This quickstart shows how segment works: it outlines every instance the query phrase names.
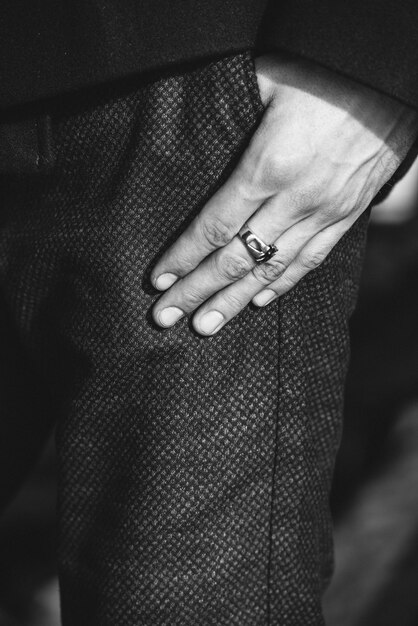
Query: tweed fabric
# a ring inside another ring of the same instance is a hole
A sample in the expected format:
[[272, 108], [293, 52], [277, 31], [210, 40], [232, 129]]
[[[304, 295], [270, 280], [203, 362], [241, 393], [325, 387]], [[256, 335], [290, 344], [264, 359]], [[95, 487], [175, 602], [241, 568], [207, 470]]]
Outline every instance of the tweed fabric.
[[216, 336], [202, 339], [193, 333], [185, 319], [171, 330], [160, 331], [150, 321], [149, 310], [156, 297], [146, 279], [155, 254], [164, 250], [231, 171], [260, 119], [262, 108], [250, 55], [243, 54], [138, 87], [126, 94], [91, 94], [52, 116], [56, 161], [52, 172], [16, 178], [3, 185], [0, 254], [1, 289], [24, 352], [54, 395], [58, 425], [60, 549], [60, 577], [64, 626], [212, 625], [233, 626], [323, 624], [319, 598], [330, 567], [330, 537], [327, 497], [340, 426], [342, 387], [347, 358], [347, 319], [354, 302], [365, 224], [360, 221], [321, 267], [279, 303], [258, 311], [249, 307]]

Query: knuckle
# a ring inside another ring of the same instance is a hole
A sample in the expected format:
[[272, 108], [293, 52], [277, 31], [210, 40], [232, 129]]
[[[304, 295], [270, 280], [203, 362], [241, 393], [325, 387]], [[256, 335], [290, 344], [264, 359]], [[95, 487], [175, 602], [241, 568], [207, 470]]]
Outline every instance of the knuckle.
[[280, 281], [280, 285], [277, 286], [276, 289], [277, 294], [280, 296], [289, 291], [296, 285], [297, 281], [297, 279], [293, 277], [285, 275]]
[[243, 173], [243, 178], [246, 182], [246, 188], [252, 190], [252, 193], [261, 191], [271, 193], [276, 192], [280, 187], [283, 181], [282, 179], [284, 167], [284, 160], [281, 154], [271, 148], [267, 148], [262, 154], [253, 154], [250, 149], [242, 165]]
[[333, 202], [327, 202], [323, 204], [318, 212], [318, 221], [321, 227], [323, 228], [335, 223], [343, 219], [349, 214], [351, 210], [351, 206], [347, 203], [334, 200]]
[[307, 185], [306, 187], [292, 191], [292, 204], [298, 208], [298, 212], [304, 216], [308, 216], [318, 211], [323, 206], [323, 194], [321, 189], [314, 185]]
[[320, 251], [311, 251], [309, 254], [305, 255], [300, 258], [300, 264], [303, 270], [311, 271], [318, 267], [322, 263], [324, 259], [324, 254]]
[[263, 164], [262, 175], [264, 184], [269, 188], [281, 189], [285, 186], [288, 187], [293, 185], [296, 180], [301, 181], [301, 172], [305, 171], [309, 161], [309, 155], [299, 152], [284, 151], [273, 144], [266, 154]]
[[256, 279], [263, 283], [269, 283], [277, 279], [282, 275], [286, 268], [286, 264], [280, 259], [274, 257], [268, 261], [257, 266], [252, 270]]
[[352, 199], [334, 198], [331, 202], [331, 200], [322, 203], [317, 213], [319, 225], [323, 228], [347, 218], [352, 214], [355, 204]]
[[349, 217], [355, 210], [359, 203], [360, 205], [359, 199], [357, 202], [353, 202], [353, 200], [346, 200], [341, 203], [337, 216], [335, 210], [333, 213], [334, 221], [335, 223], [336, 219], [341, 220]]
[[212, 248], [216, 248], [224, 246], [232, 240], [233, 234], [230, 228], [221, 218], [216, 217], [212, 217], [209, 219], [201, 219], [200, 226], [203, 236]]
[[223, 293], [224, 306], [223, 308], [229, 311], [235, 312], [240, 310], [243, 308], [244, 304], [242, 300], [238, 295], [231, 293]]
[[194, 308], [200, 306], [204, 299], [203, 293], [196, 289], [191, 287], [187, 287], [183, 293], [183, 300], [188, 308]]
[[278, 189], [283, 184], [283, 180], [286, 174], [286, 166], [282, 155], [272, 151], [266, 158], [261, 175], [261, 184], [268, 189]]
[[230, 254], [224, 254], [217, 259], [217, 271], [221, 277], [231, 282], [234, 282], [246, 276], [251, 269], [249, 262], [243, 258], [237, 257]]
[[172, 252], [171, 256], [167, 259], [166, 264], [168, 271], [174, 271], [178, 276], [183, 276], [193, 270], [196, 264], [188, 257], [187, 253], [187, 249], [183, 250], [176, 248], [176, 250]]
[[317, 213], [317, 220], [319, 224], [322, 228], [334, 222], [335, 220], [336, 211], [335, 206], [329, 203], [325, 203]]

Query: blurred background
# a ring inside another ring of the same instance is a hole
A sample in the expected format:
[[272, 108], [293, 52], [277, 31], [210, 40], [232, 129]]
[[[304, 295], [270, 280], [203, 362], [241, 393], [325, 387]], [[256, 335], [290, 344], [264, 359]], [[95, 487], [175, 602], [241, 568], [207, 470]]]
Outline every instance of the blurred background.
[[[332, 500], [335, 524], [336, 573], [323, 602], [328, 626], [418, 626], [418, 159], [408, 173], [383, 203], [373, 209], [367, 252], [358, 307], [351, 324], [352, 354], [347, 384], [344, 434], [337, 462]], [[55, 493], [54, 444], [50, 441], [43, 455], [17, 497], [0, 518], [0, 626], [59, 626], [58, 587], [56, 577]]]

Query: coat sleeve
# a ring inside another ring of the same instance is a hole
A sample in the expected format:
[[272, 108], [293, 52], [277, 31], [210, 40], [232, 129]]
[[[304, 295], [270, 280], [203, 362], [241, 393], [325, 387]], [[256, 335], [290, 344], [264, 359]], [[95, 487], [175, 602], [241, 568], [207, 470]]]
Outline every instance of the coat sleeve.
[[406, 103], [418, 109], [418, 0], [270, 0], [261, 33], [263, 49], [280, 49], [303, 56]]

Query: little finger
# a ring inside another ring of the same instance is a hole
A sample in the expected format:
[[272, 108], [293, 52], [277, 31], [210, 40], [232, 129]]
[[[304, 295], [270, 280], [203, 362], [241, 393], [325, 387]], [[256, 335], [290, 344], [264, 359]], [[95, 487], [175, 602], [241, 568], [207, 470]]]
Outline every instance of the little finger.
[[322, 231], [310, 240], [297, 255], [280, 277], [269, 285], [268, 288], [261, 291], [251, 300], [257, 306], [265, 306], [293, 288], [302, 278], [315, 269], [320, 266], [345, 232], [340, 222]]
[[196, 331], [204, 335], [211, 335], [219, 330], [242, 310], [260, 291], [266, 285], [285, 272], [288, 266], [294, 259], [300, 249], [312, 238], [314, 226], [313, 220], [306, 220], [306, 223], [295, 225], [293, 229], [286, 232], [283, 236], [276, 240], [275, 244], [278, 248], [278, 252], [268, 261], [257, 265], [242, 278], [219, 291], [213, 297], [206, 301], [196, 313], [193, 320], [193, 325]]

